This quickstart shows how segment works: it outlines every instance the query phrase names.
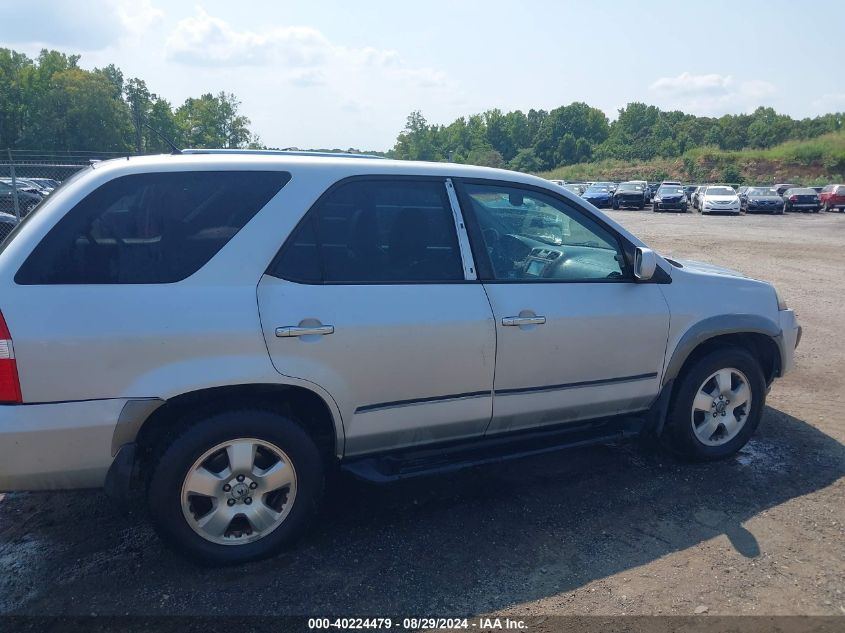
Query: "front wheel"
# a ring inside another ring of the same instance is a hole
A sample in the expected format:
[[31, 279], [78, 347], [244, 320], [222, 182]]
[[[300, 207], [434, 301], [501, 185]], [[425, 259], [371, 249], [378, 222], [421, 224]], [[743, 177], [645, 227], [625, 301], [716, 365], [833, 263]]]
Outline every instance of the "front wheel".
[[148, 503], [154, 526], [167, 544], [201, 563], [217, 565], [236, 564], [271, 556], [302, 532], [315, 513], [322, 492], [324, 477], [321, 457], [314, 443], [301, 427], [291, 419], [270, 411], [245, 409], [210, 415], [189, 426], [160, 451], [154, 465], [148, 489]]
[[668, 414], [666, 429], [669, 446], [684, 457], [696, 460], [709, 460], [720, 459], [734, 454], [744, 446], [758, 425], [765, 405], [766, 385], [760, 365], [749, 352], [741, 348], [723, 348], [702, 356], [686, 369], [676, 389]]

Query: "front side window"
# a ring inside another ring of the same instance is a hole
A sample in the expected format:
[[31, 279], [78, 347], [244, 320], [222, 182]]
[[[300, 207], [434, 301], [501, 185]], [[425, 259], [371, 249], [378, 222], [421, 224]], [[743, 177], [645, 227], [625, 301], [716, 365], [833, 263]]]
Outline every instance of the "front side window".
[[147, 284], [176, 282], [186, 278], [204, 266], [291, 178], [287, 172], [229, 171], [203, 171], [136, 174], [116, 178], [104, 184], [84, 198], [55, 225], [32, 252], [16, 275], [15, 281], [20, 284]]
[[443, 181], [384, 179], [367, 179], [346, 182], [330, 191], [310, 210], [301, 224], [283, 247], [270, 269], [270, 274], [295, 282], [364, 284], [371, 283], [429, 283], [461, 281], [464, 277], [454, 218]]
[[597, 222], [564, 202], [546, 194], [509, 186], [478, 184], [464, 184], [465, 200], [476, 220], [492, 269], [493, 278], [497, 280], [552, 281], [589, 281], [618, 280], [624, 278], [624, 257], [617, 238]]

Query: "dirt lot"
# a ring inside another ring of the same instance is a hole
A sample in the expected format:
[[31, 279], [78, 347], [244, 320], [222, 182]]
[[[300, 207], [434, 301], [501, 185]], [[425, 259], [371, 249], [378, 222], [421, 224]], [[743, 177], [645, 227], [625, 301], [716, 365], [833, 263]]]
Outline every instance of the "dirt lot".
[[0, 612], [34, 614], [158, 614], [463, 615], [493, 612], [513, 614], [689, 614], [706, 609], [709, 614], [845, 614], [845, 336], [845, 214], [725, 217], [622, 211], [612, 214], [664, 254], [716, 262], [777, 283], [806, 329], [797, 357], [798, 370], [774, 386], [759, 433], [737, 458], [715, 464], [687, 465], [641, 445], [624, 445], [571, 451], [382, 488], [343, 479], [333, 490], [318, 525], [296, 547], [275, 559], [225, 571], [197, 568], [162, 548], [139, 510], [128, 515], [98, 492], [0, 495]]

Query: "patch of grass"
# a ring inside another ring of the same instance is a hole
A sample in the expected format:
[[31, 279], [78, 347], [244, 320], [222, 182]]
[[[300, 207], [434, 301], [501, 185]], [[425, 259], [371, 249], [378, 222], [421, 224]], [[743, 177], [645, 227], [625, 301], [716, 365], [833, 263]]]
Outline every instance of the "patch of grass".
[[580, 180], [602, 180], [645, 179], [655, 181], [670, 178], [693, 182], [724, 180], [735, 182], [772, 182], [790, 175], [787, 179], [816, 185], [845, 179], [845, 132], [834, 132], [808, 140], [790, 141], [768, 149], [749, 149], [738, 151], [727, 151], [714, 147], [701, 147], [688, 150], [682, 157], [671, 159], [664, 158], [647, 161], [627, 162], [619, 160], [605, 160], [562, 167], [537, 174], [547, 179]]

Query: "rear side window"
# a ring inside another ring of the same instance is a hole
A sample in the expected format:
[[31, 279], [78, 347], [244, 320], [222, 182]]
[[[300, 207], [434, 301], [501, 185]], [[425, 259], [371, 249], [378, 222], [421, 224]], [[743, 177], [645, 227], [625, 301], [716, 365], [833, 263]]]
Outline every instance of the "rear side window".
[[463, 271], [454, 220], [443, 181], [366, 179], [347, 182], [330, 191], [308, 213], [305, 219], [284, 246], [268, 273], [292, 281], [311, 283], [432, 283], [464, 280]]
[[14, 278], [18, 284], [147, 284], [176, 282], [185, 279], [206, 264], [291, 178], [287, 172], [231, 171], [203, 171], [138, 174], [120, 177], [108, 182], [84, 198], [57, 223], [33, 251]]

